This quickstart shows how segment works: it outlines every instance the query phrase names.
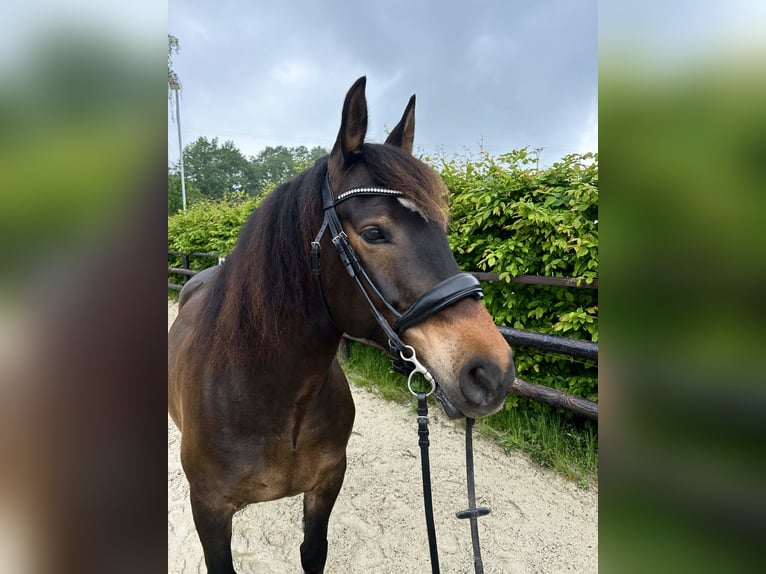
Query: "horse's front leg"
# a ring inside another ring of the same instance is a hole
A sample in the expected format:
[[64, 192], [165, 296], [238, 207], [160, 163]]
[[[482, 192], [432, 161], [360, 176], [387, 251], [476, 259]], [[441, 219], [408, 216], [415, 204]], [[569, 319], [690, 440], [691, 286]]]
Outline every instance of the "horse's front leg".
[[232, 520], [235, 508], [224, 501], [222, 497], [191, 485], [190, 496], [194, 523], [203, 548], [204, 556], [208, 574], [235, 574], [231, 552]]
[[312, 490], [304, 494], [304, 539], [300, 547], [301, 561], [305, 574], [323, 574], [327, 555], [327, 535], [329, 518], [343, 482], [346, 468], [346, 457], [344, 452], [342, 459], [334, 469], [328, 473], [322, 483]]

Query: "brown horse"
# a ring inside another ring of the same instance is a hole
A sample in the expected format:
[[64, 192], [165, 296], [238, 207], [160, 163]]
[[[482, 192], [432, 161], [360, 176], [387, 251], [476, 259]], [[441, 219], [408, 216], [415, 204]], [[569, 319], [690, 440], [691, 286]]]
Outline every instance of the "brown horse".
[[305, 572], [323, 573], [327, 552], [327, 522], [343, 481], [346, 465], [346, 447], [356, 414], [347, 381], [335, 357], [343, 332], [390, 347], [396, 359], [416, 353], [436, 381], [436, 395], [448, 416], [481, 417], [500, 410], [515, 374], [511, 353], [479, 298], [481, 293], [476, 280], [460, 272], [446, 241], [446, 188], [436, 172], [412, 156], [415, 96], [411, 98], [402, 117], [383, 145], [364, 143], [368, 123], [364, 78], [359, 78], [346, 95], [338, 138], [330, 154], [293, 180], [275, 189], [246, 221], [235, 249], [222, 265], [195, 276], [181, 291], [178, 316], [169, 333], [169, 413], [182, 433], [181, 462], [190, 485], [192, 511], [209, 572], [234, 572], [230, 547], [233, 513], [251, 503], [304, 494], [304, 539], [299, 551]]

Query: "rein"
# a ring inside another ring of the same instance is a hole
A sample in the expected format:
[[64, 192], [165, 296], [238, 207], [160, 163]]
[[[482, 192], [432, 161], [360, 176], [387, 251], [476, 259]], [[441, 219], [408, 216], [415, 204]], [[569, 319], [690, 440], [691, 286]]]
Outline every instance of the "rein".
[[[432, 574], [440, 574], [439, 563], [433, 512], [430, 471], [428, 418], [427, 393], [413, 391], [408, 379], [409, 390], [417, 398], [417, 404], [419, 445], [421, 452], [421, 470], [423, 486], [424, 506], [429, 545], [430, 558], [432, 569]], [[456, 518], [461, 519], [469, 519], [472, 543], [474, 570], [476, 574], [484, 574], [479, 538], [477, 518], [490, 514], [491, 510], [485, 507], [476, 507], [473, 455], [472, 436], [472, 431], [475, 420], [466, 416], [466, 474], [469, 509], [456, 512]]]
[[[386, 299], [366, 272], [344, 232], [336, 211], [336, 206], [351, 198], [361, 196], [378, 196], [405, 197], [401, 192], [380, 187], [355, 187], [334, 197], [328, 173], [326, 173], [321, 189], [324, 217], [322, 225], [311, 246], [312, 269], [318, 284], [322, 302], [332, 323], [338, 328], [326, 299], [321, 280], [321, 241], [325, 233], [329, 230], [332, 242], [349, 276], [353, 278], [366, 301], [374, 318], [388, 338], [389, 348], [393, 370], [408, 377], [408, 389], [418, 400], [418, 430], [422, 472], [426, 521], [432, 570], [433, 574], [440, 573], [431, 492], [427, 406], [427, 397], [435, 392], [437, 384], [430, 372], [417, 358], [414, 348], [404, 343], [400, 337], [405, 330], [429, 318], [448, 306], [470, 296], [482, 299], [483, 292], [477, 279], [468, 273], [459, 273], [439, 283], [420, 296], [411, 307], [403, 313], [398, 312]], [[488, 508], [476, 508], [474, 487], [472, 442], [471, 433], [474, 420], [466, 417], [466, 466], [469, 509], [457, 513], [457, 518], [470, 518], [475, 574], [484, 574], [478, 536], [477, 518], [490, 513]], [[395, 319], [393, 326], [385, 319], [374, 303], [365, 284]], [[413, 377], [418, 373], [431, 385], [428, 392], [415, 391], [412, 385]]]

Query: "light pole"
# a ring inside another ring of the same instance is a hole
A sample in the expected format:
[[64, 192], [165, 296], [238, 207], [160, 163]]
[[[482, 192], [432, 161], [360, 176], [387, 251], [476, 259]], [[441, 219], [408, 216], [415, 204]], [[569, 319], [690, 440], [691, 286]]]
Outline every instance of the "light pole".
[[179, 98], [180, 86], [175, 78], [169, 80], [169, 87], [175, 92], [176, 108], [176, 120], [178, 132], [178, 136], [180, 159], [180, 173], [181, 181], [182, 203], [182, 207], [184, 214], [186, 211], [186, 203], [185, 180], [184, 174], [183, 151], [181, 132], [180, 111]]

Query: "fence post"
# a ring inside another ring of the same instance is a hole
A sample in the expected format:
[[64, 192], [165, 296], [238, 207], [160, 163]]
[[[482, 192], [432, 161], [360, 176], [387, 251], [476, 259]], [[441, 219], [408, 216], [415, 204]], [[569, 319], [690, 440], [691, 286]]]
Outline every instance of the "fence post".
[[[189, 270], [190, 270], [189, 258], [188, 254], [183, 253], [185, 254], [182, 254], [182, 265], [184, 269]], [[183, 283], [184, 284], [188, 281], [189, 277], [185, 275], [184, 274]]]

